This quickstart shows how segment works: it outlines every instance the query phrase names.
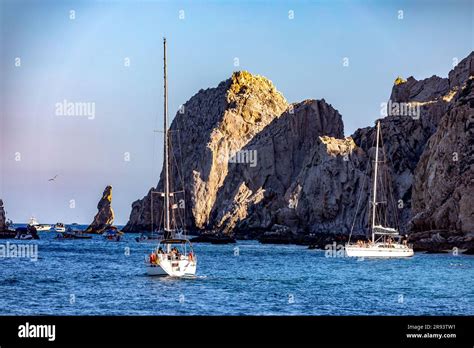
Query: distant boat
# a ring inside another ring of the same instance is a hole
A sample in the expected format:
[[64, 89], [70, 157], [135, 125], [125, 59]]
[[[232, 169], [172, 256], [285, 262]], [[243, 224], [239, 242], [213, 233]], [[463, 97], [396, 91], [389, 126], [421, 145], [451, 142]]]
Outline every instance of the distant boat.
[[59, 222], [54, 225], [53, 230], [57, 232], [62, 233], [66, 231], [66, 228], [64, 224], [60, 222]]
[[20, 227], [16, 229], [16, 232], [15, 239], [24, 240], [40, 239], [39, 238], [39, 237], [36, 230], [34, 226], [27, 225], [29, 226], [25, 227]]
[[105, 239], [111, 241], [120, 241], [122, 238], [123, 232], [122, 232], [117, 228], [113, 226], [111, 226], [102, 233], [104, 234], [102, 234]]
[[[164, 58], [164, 163], [163, 167], [164, 171], [164, 192], [159, 193], [163, 199], [163, 237], [159, 242], [157, 246], [148, 257], [145, 258], [145, 265], [147, 274], [153, 276], [192, 277], [196, 274], [197, 260], [190, 242], [186, 237], [184, 228], [184, 216], [179, 216], [180, 206], [176, 203], [179, 201], [176, 194], [183, 194], [184, 200], [184, 189], [173, 193], [170, 189], [169, 154], [170, 139], [169, 138], [167, 100], [167, 77], [166, 54], [166, 39], [163, 40]], [[153, 195], [151, 192], [150, 197], [153, 203]], [[183, 227], [177, 227], [180, 222]], [[151, 209], [153, 220], [153, 206]]]
[[31, 226], [35, 227], [36, 231], [40, 232], [43, 231], [48, 231], [51, 229], [51, 225], [47, 224], [39, 224], [36, 218], [35, 217], [31, 217], [29, 220], [28, 225]]
[[33, 215], [32, 218], [31, 216], [28, 222], [28, 225], [33, 226], [37, 225], [39, 224], [37, 220]]
[[68, 227], [66, 231], [62, 233], [58, 233], [54, 239], [62, 240], [65, 239], [92, 239], [92, 236], [86, 234], [81, 230], [72, 229], [71, 227]]
[[[379, 138], [381, 140], [380, 121], [377, 122], [375, 161], [373, 177], [373, 184], [371, 208], [371, 238], [368, 242], [346, 243], [345, 248], [346, 254], [351, 257], [374, 257], [381, 258], [404, 257], [409, 257], [415, 255], [412, 247], [408, 245], [406, 240], [400, 241], [401, 237], [399, 233], [395, 228], [388, 226], [389, 217], [388, 204], [389, 198], [385, 197], [379, 201], [377, 195], [378, 181], [382, 185], [384, 181], [378, 177], [379, 161]], [[385, 184], [389, 186], [388, 173], [385, 177]], [[386, 188], [383, 192], [392, 192]], [[385, 162], [385, 157], [384, 160], [379, 162]]]
[[163, 237], [163, 233], [159, 231], [155, 231], [151, 232], [144, 232], [140, 234], [140, 236], [135, 238], [136, 241], [139, 242], [153, 242], [161, 240]]

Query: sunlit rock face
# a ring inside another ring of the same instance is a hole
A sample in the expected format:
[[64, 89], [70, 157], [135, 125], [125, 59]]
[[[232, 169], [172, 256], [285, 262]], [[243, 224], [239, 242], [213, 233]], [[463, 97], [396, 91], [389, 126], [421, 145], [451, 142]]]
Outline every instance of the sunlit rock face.
[[[311, 162], [317, 154], [316, 149], [326, 158], [330, 157], [319, 137], [325, 135], [339, 138], [343, 138], [343, 126], [341, 116], [334, 108], [323, 100], [308, 100], [292, 105], [282, 116], [275, 120], [264, 129], [245, 147], [245, 151], [255, 151], [258, 159], [254, 166], [248, 163], [232, 163], [231, 169], [218, 193], [217, 199], [209, 223], [209, 228], [236, 233], [244, 237], [269, 229], [276, 225], [288, 226], [293, 233], [300, 233], [308, 224], [298, 212], [306, 206], [305, 191], [301, 188], [309, 188], [300, 177], [309, 166], [314, 166]], [[316, 202], [318, 197], [313, 195]], [[300, 203], [302, 198], [304, 203]]]
[[473, 239], [474, 227], [474, 133], [474, 55], [472, 54], [464, 60], [449, 74], [450, 84], [454, 93], [447, 110], [440, 122], [435, 133], [429, 140], [417, 166], [414, 177], [413, 198], [413, 218], [411, 222], [412, 231], [442, 230], [461, 231], [464, 235], [464, 242]]
[[113, 224], [114, 218], [114, 213], [111, 205], [112, 203], [112, 186], [107, 186], [104, 191], [102, 197], [99, 201], [97, 207], [98, 211], [94, 218], [93, 222], [90, 224], [86, 230], [87, 233], [101, 233], [107, 228]]
[[[184, 186], [186, 197], [174, 196], [175, 204], [179, 204], [182, 198], [185, 203], [185, 223], [188, 228], [205, 229], [209, 224], [209, 216], [214, 206], [218, 190], [222, 185], [229, 171], [229, 161], [246, 161], [253, 158], [251, 153], [239, 153], [254, 137], [271, 122], [279, 117], [288, 107], [287, 102], [268, 79], [244, 71], [234, 73], [231, 78], [220, 83], [217, 87], [201, 90], [183, 105], [182, 110], [177, 113], [170, 127], [171, 131], [170, 141], [172, 149], [171, 176], [174, 180], [171, 184], [171, 191], [181, 191]], [[161, 216], [163, 200], [158, 194], [152, 194], [151, 191], [163, 191], [163, 172], [159, 182], [144, 198], [133, 203], [129, 223], [125, 226], [125, 231], [151, 230], [153, 220], [155, 229], [163, 220]], [[176, 220], [180, 220], [184, 209], [173, 210]], [[181, 165], [181, 172], [176, 164]]]
[[[177, 163], [182, 163], [182, 173], [172, 166], [172, 177], [184, 179], [172, 183], [176, 192], [185, 187], [186, 226], [191, 229], [217, 231], [243, 238], [265, 238], [266, 233], [289, 242], [299, 242], [314, 234], [347, 235], [354, 225], [354, 233], [367, 233], [372, 166], [375, 149], [375, 126], [359, 129], [349, 137], [344, 136], [342, 118], [338, 111], [324, 100], [307, 100], [289, 105], [268, 79], [240, 71], [214, 88], [200, 91], [187, 102], [172, 123], [172, 151]], [[472, 195], [469, 190], [472, 186], [472, 135], [472, 81], [472, 54], [451, 71], [448, 78], [432, 77], [419, 81], [412, 77], [395, 80], [385, 114], [381, 114], [381, 131], [391, 179], [392, 192], [400, 230], [407, 233], [436, 228], [472, 232]], [[127, 231], [147, 230], [151, 228], [151, 201], [156, 225], [160, 215], [162, 198], [149, 192], [144, 198], [133, 203]], [[458, 148], [459, 160], [454, 166], [446, 158]], [[161, 179], [154, 191], [163, 191]], [[175, 135], [179, 128], [181, 141], [180, 146]], [[356, 213], [362, 217], [354, 220]]]

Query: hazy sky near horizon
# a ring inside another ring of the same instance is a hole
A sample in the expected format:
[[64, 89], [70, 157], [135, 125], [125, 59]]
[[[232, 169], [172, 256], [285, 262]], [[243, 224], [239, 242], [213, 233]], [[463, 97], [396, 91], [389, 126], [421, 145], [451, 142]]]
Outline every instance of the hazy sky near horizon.
[[[342, 114], [347, 136], [358, 128], [370, 125], [380, 116], [380, 104], [388, 100], [394, 80], [398, 75], [420, 79], [436, 75], [446, 77], [455, 59], [461, 60], [473, 50], [473, 1], [468, 1], [126, 1], [20, 1], [0, 0], [0, 196], [4, 201], [8, 218], [21, 223], [33, 215], [41, 222], [90, 223], [96, 212], [96, 205], [106, 185], [113, 185], [113, 205], [118, 225], [127, 222], [132, 201], [143, 197], [157, 182], [162, 164], [160, 133], [152, 132], [162, 124], [163, 87], [162, 62], [162, 36], [168, 38], [168, 59], [170, 116], [198, 90], [215, 86], [239, 69], [268, 77], [290, 102], [323, 98]], [[95, 103], [94, 117], [56, 115], [56, 104], [63, 101]], [[344, 66], [344, 57], [349, 59], [349, 66]], [[57, 175], [55, 182], [47, 181]], [[240, 66], [234, 66], [236, 57]]]

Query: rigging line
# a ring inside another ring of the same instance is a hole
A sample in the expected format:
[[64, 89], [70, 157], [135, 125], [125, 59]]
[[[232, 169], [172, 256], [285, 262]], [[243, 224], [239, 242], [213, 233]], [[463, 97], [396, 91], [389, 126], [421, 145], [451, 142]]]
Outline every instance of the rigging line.
[[[362, 197], [362, 192], [365, 186], [365, 184], [367, 180], [368, 175], [367, 175], [369, 170], [369, 166], [367, 163], [366, 168], [364, 173], [363, 182], [360, 188], [359, 196], [358, 201], [351, 228], [349, 236], [349, 241], [350, 241], [353, 231], [357, 217], [358, 212], [359, 210], [360, 204]], [[375, 143], [375, 139], [372, 145], [372, 146], [372, 148]], [[369, 159], [370, 161], [370, 157], [369, 155]], [[353, 168], [355, 169], [355, 165]]]
[[[390, 212], [393, 207], [392, 205], [392, 201], [390, 195], [390, 189], [391, 185], [389, 172], [389, 168], [388, 164], [385, 164], [384, 174], [385, 188], [384, 187], [387, 202], [386, 207], [386, 222], [387, 226], [391, 226], [392, 224], [393, 219], [391, 217], [392, 214]], [[383, 151], [384, 156], [386, 156], [386, 153], [384, 148]]]
[[[172, 158], [173, 156], [175, 166], [174, 167], [182, 184], [183, 184], [182, 176], [181, 173], [176, 155], [175, 150], [174, 152], [175, 147], [173, 147]], [[179, 218], [181, 226], [184, 228], [184, 219], [179, 210], [177, 213], [177, 214], [174, 212], [175, 208], [174, 210], [173, 208], [173, 213], [176, 220], [176, 216]], [[183, 186], [183, 190], [177, 192], [184, 192], [184, 188]], [[176, 227], [178, 227], [177, 222], [175, 221]], [[179, 141], [179, 137], [178, 135], [178, 139]]]
[[358, 201], [355, 214], [353, 220], [349, 236], [349, 242], [350, 240], [352, 235], [356, 220], [358, 211], [359, 209], [362, 196], [362, 192], [364, 187], [365, 187], [365, 183], [367, 179], [367, 170], [363, 178], [363, 182], [360, 188], [360, 192]]
[[389, 170], [387, 165], [384, 173], [385, 175], [384, 179], [386, 184], [386, 188], [385, 188], [387, 200], [386, 211], [386, 224], [391, 224], [386, 226], [388, 226], [392, 225], [393, 218], [392, 220], [390, 217], [390, 210], [393, 209], [392, 202], [390, 195], [390, 188], [391, 184], [390, 183], [390, 179], [388, 170]]
[[387, 163], [387, 169], [386, 178], [388, 190], [387, 197], [387, 201], [389, 201], [389, 206], [391, 202], [393, 211], [394, 221], [394, 226], [398, 231], [400, 227], [397, 205], [394, 196], [394, 189], [392, 185], [391, 184], [391, 177], [389, 172], [389, 168], [388, 164], [390, 164], [390, 168], [393, 168], [392, 161], [388, 158], [383, 142], [383, 137], [382, 140], [384, 157]]
[[[187, 207], [186, 200], [186, 195], [184, 182], [184, 178], [180, 170], [179, 172], [178, 170], [178, 174], [181, 181], [181, 184], [183, 192], [184, 207], [183, 210], [183, 229], [185, 229], [186, 217], [186, 205]], [[180, 159], [180, 169], [182, 170], [183, 166], [183, 162], [182, 147], [180, 133], [178, 133], [178, 140]], [[177, 124], [179, 129], [181, 129], [180, 124], [180, 119], [178, 115], [178, 117]]]
[[[374, 206], [370, 209], [375, 193], [371, 188], [369, 188], [370, 192], [368, 204], [369, 205], [369, 209], [367, 211], [367, 218], [368, 218], [367, 222], [368, 226], [371, 226], [370, 222], [371, 220], [371, 212], [374, 217], [376, 214], [376, 206]], [[377, 122], [375, 122], [375, 126], [373, 129], [373, 140], [371, 149], [375, 148], [376, 147], [377, 135]], [[372, 167], [376, 164], [375, 159], [372, 162], [369, 155], [369, 159], [368, 163], [372, 163], [371, 169], [373, 170], [375, 176], [374, 168]]]
[[383, 138], [382, 129], [382, 124], [381, 122], [380, 129], [380, 140], [381, 144], [383, 159], [383, 164], [381, 167], [381, 172], [380, 170], [381, 175], [379, 179], [380, 183], [381, 195], [385, 200], [387, 203], [379, 209], [383, 210], [382, 211], [380, 215], [380, 221], [379, 221], [381, 225], [387, 226], [388, 223], [387, 218], [388, 220], [387, 212], [388, 202], [388, 197], [386, 189], [387, 189], [386, 170], [387, 169], [386, 162], [386, 156]]
[[[170, 226], [169, 226], [171, 230], [175, 230], [176, 224], [175, 220], [176, 220], [174, 209], [172, 209], [174, 202], [174, 195], [171, 195], [171, 188], [175, 189], [174, 188], [174, 175], [169, 175], [168, 178], [168, 192], [169, 196], [168, 200], [169, 204], [168, 206], [169, 212], [169, 222]], [[168, 167], [170, 171], [170, 172], [174, 172], [173, 169], [173, 163], [172, 158], [174, 151], [173, 145], [172, 138], [170, 135], [168, 138], [168, 161], [169, 159]]]
[[[155, 186], [153, 183], [152, 186], [150, 193], [150, 224], [151, 232], [153, 232], [154, 219], [153, 198], [153, 193], [157, 191], [155, 191]], [[154, 172], [155, 168], [155, 161], [154, 161], [156, 154], [156, 139], [155, 132], [153, 133], [152, 144], [152, 157], [151, 174], [152, 178], [156, 177], [155, 176]], [[157, 114], [154, 121], [155, 121], [156, 125], [158, 125], [159, 121], [159, 114]], [[158, 190], [159, 181], [156, 185], [156, 190]]]
[[[158, 231], [161, 227], [164, 219], [164, 209], [161, 209], [161, 214], [158, 215], [160, 216], [159, 225], [158, 224], [157, 229]], [[164, 225], [163, 228], [164, 230]]]
[[[394, 209], [393, 202], [392, 186], [390, 180], [389, 169], [390, 169], [388, 163], [385, 174], [385, 179], [387, 187], [387, 203], [388, 201], [387, 208], [387, 215], [389, 211], [388, 208], [392, 209], [394, 219], [396, 219], [397, 213], [396, 209], [395, 211]], [[386, 158], [387, 154], [384, 146], [383, 151], [383, 153]], [[392, 220], [388, 222], [388, 216], [387, 218], [387, 223], [391, 223]], [[397, 222], [393, 221], [394, 225], [395, 224]], [[388, 160], [387, 158], [387, 164], [388, 162], [389, 164]]]
[[[175, 229], [183, 228], [184, 226], [184, 219], [179, 209], [177, 212], [175, 208], [173, 208], [172, 211], [174, 225]], [[178, 176], [181, 180], [177, 180], [182, 182], [181, 176], [181, 172], [176, 155], [176, 151], [175, 150], [176, 148], [174, 142], [175, 142], [175, 138], [173, 136], [172, 141], [173, 145], [172, 146], [172, 159], [174, 160], [173, 167], [175, 169]], [[176, 195], [173, 195], [173, 206], [178, 205], [179, 208], [179, 200], [175, 199]], [[185, 191], [183, 190], [181, 191], [177, 191], [173, 193], [180, 193]], [[179, 138], [179, 133], [177, 129], [175, 133], [178, 133], [178, 140]], [[176, 118], [175, 116], [176, 123], [177, 122], [179, 122]]]

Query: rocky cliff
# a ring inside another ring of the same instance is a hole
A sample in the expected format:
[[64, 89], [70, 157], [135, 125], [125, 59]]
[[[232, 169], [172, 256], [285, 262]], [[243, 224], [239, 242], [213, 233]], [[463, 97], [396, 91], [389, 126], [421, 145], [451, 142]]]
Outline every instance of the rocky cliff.
[[94, 218], [92, 223], [88, 227], [85, 231], [87, 233], [101, 233], [107, 228], [113, 224], [114, 218], [114, 213], [111, 205], [112, 201], [112, 186], [107, 186], [104, 191], [102, 197], [99, 202], [97, 206], [98, 211]]
[[[307, 100], [294, 105], [271, 123], [242, 150], [247, 152], [254, 151], [257, 159], [255, 165], [248, 163], [231, 163], [231, 169], [219, 191], [217, 199], [208, 223], [208, 228], [220, 230], [226, 233], [234, 233], [241, 237], [248, 237], [249, 233], [256, 237], [262, 232], [270, 230], [297, 235], [303, 234], [308, 230], [323, 230], [325, 226], [317, 226], [314, 220], [330, 219], [330, 207], [339, 199], [333, 185], [338, 181], [329, 175], [332, 159], [341, 165], [343, 159], [332, 157], [352, 152], [356, 145], [349, 139], [332, 149], [333, 156], [326, 149], [329, 137], [341, 138], [344, 136], [342, 118], [338, 111], [323, 100]], [[309, 213], [310, 206], [321, 209], [321, 219]], [[321, 189], [314, 202], [309, 191], [314, 191], [316, 186]], [[310, 168], [317, 168], [318, 172], [307, 173]], [[315, 180], [310, 184], [308, 176]], [[320, 197], [325, 201], [317, 201]]]
[[[183, 172], [173, 167], [173, 177], [183, 179], [186, 195], [183, 199], [187, 210], [186, 225], [192, 229], [217, 231], [243, 238], [252, 238], [304, 242], [311, 236], [340, 234], [347, 235], [353, 223], [355, 233], [364, 233], [367, 224], [370, 175], [374, 150], [375, 127], [359, 129], [349, 137], [344, 137], [342, 117], [331, 105], [322, 100], [309, 100], [289, 105], [268, 79], [240, 71], [214, 88], [200, 91], [185, 104], [182, 112], [177, 114], [171, 126], [173, 159], [182, 164]], [[454, 231], [473, 231], [472, 218], [472, 147], [472, 71], [474, 52], [451, 71], [448, 78], [432, 77], [422, 80], [412, 78], [395, 80], [390, 98], [384, 110], [381, 125], [389, 171], [401, 230], [408, 232], [439, 228]], [[158, 225], [162, 199], [150, 191], [144, 199], [134, 202], [126, 231], [150, 229], [152, 204], [154, 220]], [[447, 160], [456, 151], [460, 159], [455, 163]], [[361, 219], [353, 219], [358, 206]], [[174, 135], [180, 129], [181, 145]], [[161, 181], [154, 191], [161, 191]]]
[[414, 175], [413, 198], [413, 218], [411, 222], [412, 238], [419, 248], [434, 248], [442, 246], [446, 248], [450, 245], [455, 245], [462, 248], [473, 249], [474, 245], [474, 89], [474, 59], [472, 55], [460, 63], [458, 67], [450, 73], [449, 77], [451, 89], [451, 102], [448, 109], [442, 118], [435, 132], [429, 140], [416, 168]]
[[6, 225], [6, 216], [3, 203], [3, 200], [0, 199], [0, 231], [6, 230], [7, 226]]
[[[175, 195], [172, 200], [180, 208], [174, 214], [184, 216], [188, 228], [205, 229], [209, 222], [209, 215], [215, 204], [218, 190], [223, 183], [228, 173], [229, 160], [273, 120], [279, 117], [288, 106], [285, 99], [266, 78], [243, 72], [235, 72], [230, 79], [222, 82], [216, 87], [200, 91], [188, 101], [176, 115], [171, 125], [170, 139], [172, 156], [170, 163], [171, 177], [175, 179], [171, 184], [171, 190], [177, 192], [184, 188], [186, 196]], [[151, 230], [152, 220], [155, 228], [161, 222], [162, 199], [159, 194], [151, 193], [163, 191], [162, 177], [156, 189], [151, 189], [144, 198], [133, 203], [129, 221], [123, 231]], [[186, 204], [178, 204], [183, 198]]]

